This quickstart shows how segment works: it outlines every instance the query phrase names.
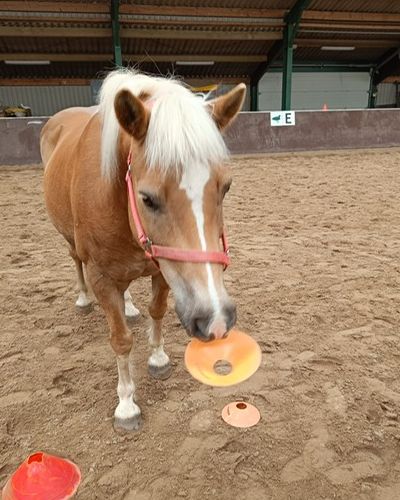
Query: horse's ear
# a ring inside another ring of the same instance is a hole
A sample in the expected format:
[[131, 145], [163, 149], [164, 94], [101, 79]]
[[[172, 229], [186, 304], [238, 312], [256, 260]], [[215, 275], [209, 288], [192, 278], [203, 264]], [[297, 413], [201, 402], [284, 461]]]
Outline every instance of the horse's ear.
[[207, 105], [219, 129], [224, 129], [232, 122], [241, 109], [245, 98], [246, 90], [246, 85], [242, 83], [233, 88], [233, 89], [226, 94], [213, 100], [208, 102]]
[[129, 90], [122, 90], [117, 93], [114, 102], [114, 106], [116, 115], [121, 127], [138, 141], [143, 141], [146, 135], [149, 123], [150, 115], [149, 111], [145, 107], [140, 99], [132, 94]]

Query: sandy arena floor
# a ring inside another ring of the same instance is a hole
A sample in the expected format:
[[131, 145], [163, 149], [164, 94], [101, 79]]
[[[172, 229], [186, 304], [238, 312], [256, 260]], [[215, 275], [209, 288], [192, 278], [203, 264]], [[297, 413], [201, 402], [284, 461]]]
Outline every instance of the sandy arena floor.
[[[76, 293], [74, 268], [63, 241], [47, 219], [41, 192], [42, 171], [38, 168], [0, 168], [1, 270], [0, 305], [0, 485], [30, 452], [43, 450], [70, 457], [84, 473], [78, 499], [172, 500], [177, 498], [231, 500], [274, 500], [355, 499], [394, 500], [400, 497], [400, 151], [374, 151], [244, 158], [233, 160], [234, 182], [226, 203], [225, 214], [234, 262], [226, 275], [227, 286], [238, 305], [238, 327], [253, 334], [263, 348], [262, 366], [250, 380], [235, 388], [217, 389], [204, 386], [189, 377], [182, 360], [188, 339], [171, 308], [166, 317], [166, 345], [174, 364], [174, 375], [165, 382], [152, 381], [146, 373], [147, 349], [146, 335], [149, 282], [143, 279], [130, 288], [144, 317], [134, 325], [137, 395], [145, 419], [141, 432], [123, 436], [114, 432], [111, 419], [116, 403], [117, 372], [104, 317], [98, 306], [84, 317], [75, 310]], [[247, 431], [229, 427], [219, 418], [222, 406], [238, 397], [256, 404], [263, 415], [260, 424]]]

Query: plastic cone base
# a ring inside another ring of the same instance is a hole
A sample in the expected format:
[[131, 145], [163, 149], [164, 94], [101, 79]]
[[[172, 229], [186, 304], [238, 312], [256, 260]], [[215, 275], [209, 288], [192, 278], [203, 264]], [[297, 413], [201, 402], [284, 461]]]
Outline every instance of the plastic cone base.
[[224, 421], [230, 425], [235, 427], [246, 428], [251, 427], [255, 425], [259, 422], [260, 418], [260, 413], [258, 409], [254, 406], [246, 402], [241, 401], [238, 401], [227, 404], [222, 411], [222, 417]]
[[241, 382], [247, 379], [256, 372], [260, 365], [261, 361], [261, 349], [255, 340], [247, 334], [233, 329], [225, 339], [220, 339], [207, 342], [202, 342], [196, 339], [192, 339], [188, 345], [185, 352], [185, 364], [190, 374], [196, 379], [205, 384], [213, 386], [230, 386]]

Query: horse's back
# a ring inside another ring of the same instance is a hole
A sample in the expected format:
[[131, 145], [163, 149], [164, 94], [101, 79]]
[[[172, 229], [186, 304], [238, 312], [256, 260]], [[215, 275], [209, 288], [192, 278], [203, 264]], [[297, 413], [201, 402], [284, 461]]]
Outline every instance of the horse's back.
[[47, 209], [50, 217], [57, 230], [73, 245], [74, 241], [74, 226], [71, 202], [71, 192], [74, 170], [78, 164], [78, 144], [89, 122], [97, 112], [97, 107], [83, 108], [76, 107], [60, 111], [50, 118], [42, 130], [40, 144], [43, 163], [45, 168], [44, 173], [44, 192]]
[[[80, 136], [87, 123], [98, 110], [96, 105], [91, 107], [75, 107], [62, 110], [50, 118], [43, 128], [41, 134], [40, 143], [42, 159], [45, 167], [46, 167], [57, 146], [67, 148], [76, 145], [76, 141]], [[71, 142], [73, 144], [67, 144]]]

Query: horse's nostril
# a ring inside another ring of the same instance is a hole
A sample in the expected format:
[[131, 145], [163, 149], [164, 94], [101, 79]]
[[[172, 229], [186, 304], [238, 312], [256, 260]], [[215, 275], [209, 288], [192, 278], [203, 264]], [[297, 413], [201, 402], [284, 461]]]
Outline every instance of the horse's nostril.
[[224, 311], [226, 319], [227, 327], [228, 330], [232, 328], [235, 325], [236, 321], [236, 308], [235, 304], [230, 304], [224, 307]]
[[198, 317], [193, 320], [193, 326], [194, 326], [193, 330], [193, 334], [198, 337], [202, 337], [207, 338], [208, 318]]

